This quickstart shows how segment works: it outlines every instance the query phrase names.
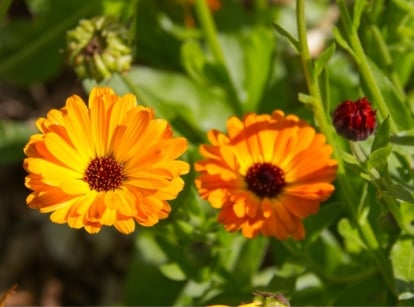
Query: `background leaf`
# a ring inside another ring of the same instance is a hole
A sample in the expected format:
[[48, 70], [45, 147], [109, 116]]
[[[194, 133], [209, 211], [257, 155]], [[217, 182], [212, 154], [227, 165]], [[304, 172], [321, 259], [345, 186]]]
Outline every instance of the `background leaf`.
[[2, 37], [2, 45], [0, 45], [0, 78], [9, 82], [16, 83], [20, 85], [26, 85], [36, 81], [46, 81], [56, 76], [61, 69], [64, 63], [64, 55], [63, 51], [66, 45], [66, 31], [75, 26], [81, 18], [93, 15], [98, 13], [100, 7], [98, 1], [88, 1], [75, 0], [71, 1], [50, 1], [50, 5], [42, 18], [33, 18], [33, 20], [12, 20], [8, 26], [0, 29], [0, 37]]
[[400, 300], [410, 299], [414, 297], [414, 239], [411, 237], [403, 237], [394, 244], [391, 251], [390, 257], [394, 272], [396, 287], [398, 291]]

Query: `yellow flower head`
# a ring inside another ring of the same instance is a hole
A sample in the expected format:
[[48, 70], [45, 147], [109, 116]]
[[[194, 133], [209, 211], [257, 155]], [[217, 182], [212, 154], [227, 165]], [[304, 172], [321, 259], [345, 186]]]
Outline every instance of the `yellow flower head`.
[[294, 115], [285, 116], [283, 112], [278, 110], [269, 115], [248, 114], [241, 120], [232, 116], [227, 123], [228, 135], [212, 129], [207, 136], [212, 145], [201, 145], [200, 152], [205, 159], [196, 163], [195, 168], [200, 174], [196, 181], [196, 185], [202, 198], [208, 200], [214, 208], [220, 209], [218, 220], [229, 231], [241, 230], [245, 237], [252, 238], [261, 233], [266, 236], [273, 236], [279, 239], [285, 239], [291, 236], [297, 240], [306, 237], [302, 219], [318, 211], [320, 202], [327, 199], [334, 190], [332, 183], [336, 176], [337, 162], [331, 158], [332, 147], [325, 143], [325, 137]]
[[180, 176], [188, 172], [189, 166], [186, 162], [175, 160], [187, 149], [187, 140], [181, 137], [174, 138], [170, 126], [165, 120], [155, 119], [153, 110], [136, 104], [136, 97], [130, 94], [119, 97], [109, 88], [93, 88], [89, 97], [88, 107], [77, 95], [68, 98], [64, 108], [49, 111], [46, 118], [39, 118], [36, 123], [40, 133], [32, 136], [23, 150], [28, 157], [24, 160], [24, 167], [28, 174], [25, 181], [26, 186], [33, 191], [26, 200], [29, 207], [39, 210], [43, 213], [52, 212], [49, 219], [56, 223], [66, 223], [73, 228], [84, 228], [90, 233], [98, 233], [104, 225], [113, 226], [119, 231], [126, 234], [133, 232], [135, 228], [135, 222], [144, 226], [150, 226], [167, 217], [171, 209], [167, 201], [174, 199], [183, 188], [184, 183]]

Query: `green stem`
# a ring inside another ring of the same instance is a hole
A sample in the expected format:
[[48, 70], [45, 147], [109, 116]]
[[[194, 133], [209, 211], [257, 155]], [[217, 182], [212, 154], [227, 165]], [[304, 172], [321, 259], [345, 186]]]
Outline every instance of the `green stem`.
[[[355, 28], [352, 24], [351, 18], [348, 11], [344, 0], [337, 0], [338, 5], [344, 25], [345, 30], [352, 48], [355, 58], [354, 58], [358, 66], [360, 72], [365, 81], [370, 92], [378, 107], [379, 111], [383, 118], [386, 118], [390, 113], [384, 98], [375, 80], [375, 78], [369, 66], [368, 60], [363, 48], [357, 32]], [[395, 122], [391, 116], [390, 118], [390, 128], [391, 132], [397, 132], [397, 126]]]
[[[316, 118], [317, 123], [320, 129], [326, 136], [329, 143], [333, 145], [335, 149], [334, 152], [335, 157], [338, 162], [338, 180], [343, 190], [346, 191], [344, 195], [347, 199], [346, 203], [353, 204], [353, 198], [351, 197], [354, 193], [348, 193], [347, 191], [353, 191], [345, 177], [346, 175], [343, 161], [338, 154], [338, 150], [341, 146], [333, 134], [332, 125], [326, 112], [326, 108], [324, 108], [322, 101], [321, 93], [317, 78], [313, 75], [313, 65], [309, 50], [307, 39], [307, 33], [305, 13], [304, 4], [304, 0], [297, 0], [296, 13], [298, 36], [298, 43], [299, 51], [309, 92], [312, 98], [313, 112]], [[353, 216], [357, 216], [352, 205], [348, 206]]]
[[298, 250], [287, 241], [281, 241], [287, 250], [296, 258], [300, 259], [299, 262], [311, 271], [317, 275], [320, 279], [333, 284], [339, 284], [346, 283], [355, 282], [366, 279], [378, 272], [378, 271], [371, 267], [369, 267], [357, 273], [346, 275], [331, 275], [326, 273], [326, 269], [320, 266], [311, 256], [307, 251], [303, 252]]
[[[319, 84], [317, 79], [313, 73], [313, 65], [308, 46], [307, 37], [304, 4], [305, 0], [296, 0], [296, 13], [299, 43], [299, 51], [303, 66], [305, 77], [312, 100], [315, 116], [318, 124], [322, 132], [326, 135], [328, 142], [336, 148], [340, 148], [339, 144], [333, 134], [333, 130], [322, 103], [322, 99]], [[358, 198], [350, 184], [346, 174], [342, 159], [338, 156], [337, 149], [333, 152], [338, 161], [338, 180], [349, 211], [352, 223], [358, 230], [362, 237], [367, 247], [369, 255], [373, 258], [379, 270], [394, 293], [394, 289], [390, 281], [392, 281], [389, 272], [384, 266], [384, 260], [375, 252], [380, 246], [368, 220], [361, 223], [358, 219], [358, 214], [355, 209], [354, 204]], [[371, 74], [368, 68], [368, 64], [366, 59], [361, 61], [363, 66], [364, 74]], [[371, 75], [368, 79], [372, 88], [378, 89]], [[381, 93], [378, 91], [374, 93], [383, 101]], [[362, 48], [357, 54], [363, 53]]]
[[225, 67], [225, 59], [219, 42], [217, 38], [218, 38], [216, 27], [213, 18], [206, 2], [206, 0], [195, 0], [195, 9], [205, 37], [211, 49], [211, 51], [217, 62]]
[[118, 75], [131, 92], [136, 96], [138, 103], [142, 105], [147, 106], [147, 105], [141, 96], [142, 96], [138, 89], [126, 73], [118, 73]]
[[[310, 55], [307, 37], [306, 21], [305, 17], [304, 2], [303, 0], [298, 0], [296, 10], [297, 18], [297, 24], [299, 44], [299, 51], [309, 92], [313, 99], [313, 105], [315, 117], [318, 124], [321, 130], [325, 133], [331, 134], [330, 124], [326, 113], [322, 104], [321, 93], [315, 77], [313, 73], [313, 66], [312, 59]], [[328, 139], [332, 139], [331, 135]]]
[[228, 101], [232, 108], [235, 114], [240, 115], [242, 114], [242, 109], [240, 104], [238, 100], [238, 96], [235, 88], [231, 81], [231, 77], [227, 68], [225, 59], [220, 43], [218, 39], [218, 35], [214, 21], [210, 10], [207, 5], [206, 0], [195, 0], [195, 7], [198, 19], [200, 23], [204, 36], [217, 63], [223, 70], [228, 81], [231, 86], [229, 90], [230, 93]]
[[[370, 181], [376, 188], [379, 193], [378, 199], [384, 203], [386, 207], [391, 213], [395, 219], [398, 225], [402, 230], [406, 231], [406, 227], [403, 221], [398, 205], [395, 199], [389, 196], [385, 193], [382, 192], [388, 189], [385, 187], [392, 185], [391, 179], [390, 179], [388, 174], [382, 174], [380, 175], [376, 169], [372, 169], [369, 173], [371, 179]], [[357, 142], [349, 142], [350, 148], [353, 154], [357, 159], [360, 164], [362, 165], [362, 169], [364, 169], [363, 163], [365, 162], [367, 157]], [[373, 233], [366, 232], [369, 237], [373, 236]]]
[[384, 39], [377, 25], [371, 25], [370, 29], [373, 35], [373, 37], [379, 49], [379, 53], [381, 57], [385, 67], [388, 71], [390, 75], [390, 79], [391, 79], [397, 91], [397, 94], [401, 97], [401, 101], [406, 101], [406, 95], [400, 79], [398, 75], [392, 67], [392, 57], [388, 48], [387, 44]]

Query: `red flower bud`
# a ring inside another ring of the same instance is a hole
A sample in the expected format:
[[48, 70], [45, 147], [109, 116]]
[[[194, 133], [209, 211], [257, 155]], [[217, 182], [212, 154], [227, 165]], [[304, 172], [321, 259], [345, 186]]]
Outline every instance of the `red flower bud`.
[[350, 140], [357, 141], [364, 140], [372, 134], [376, 127], [376, 110], [372, 109], [370, 102], [368, 101], [366, 97], [362, 97], [354, 102], [349, 100], [344, 101], [338, 105], [333, 114], [333, 123], [337, 133]]

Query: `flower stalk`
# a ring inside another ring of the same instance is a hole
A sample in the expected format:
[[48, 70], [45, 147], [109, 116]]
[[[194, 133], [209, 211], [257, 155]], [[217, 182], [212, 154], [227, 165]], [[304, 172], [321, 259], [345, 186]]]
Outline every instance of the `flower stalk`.
[[211, 49], [211, 51], [217, 62], [224, 66], [225, 66], [225, 61], [223, 53], [218, 38], [216, 27], [208, 6], [205, 0], [195, 0], [195, 9], [204, 34], [207, 41]]
[[[368, 60], [366, 55], [364, 51], [355, 26], [353, 25], [345, 3], [343, 0], [339, 0], [337, 1], [340, 12], [351, 47], [353, 51], [354, 59], [362, 76], [365, 81], [370, 92], [372, 96], [372, 100], [375, 101], [379, 111], [382, 117], [386, 118], [390, 113], [384, 98], [375, 80], [375, 78], [369, 66]], [[397, 126], [395, 122], [391, 116], [390, 119], [390, 132], [397, 132]]]
[[[334, 137], [333, 130], [327, 114], [322, 102], [321, 92], [318, 81], [313, 72], [313, 65], [308, 46], [305, 13], [304, 0], [296, 0], [296, 13], [299, 45], [299, 51], [309, 92], [312, 98], [312, 105], [316, 120], [322, 132], [326, 135], [328, 142], [333, 145], [336, 149], [341, 148], [336, 138]], [[367, 219], [364, 223], [360, 223], [356, 209], [353, 205], [358, 198], [345, 176], [345, 171], [343, 161], [338, 155], [338, 151], [334, 153], [338, 160], [338, 180], [345, 202], [350, 213], [352, 223], [358, 230], [362, 237], [370, 255], [374, 260], [379, 270], [392, 291], [394, 292], [392, 281], [392, 277], [384, 265], [385, 260], [383, 255], [378, 252], [379, 243], [371, 226]], [[363, 69], [362, 74], [367, 77], [371, 89], [375, 94], [373, 99], [379, 99], [379, 104], [380, 112], [385, 115], [389, 114], [382, 97], [370, 71], [365, 56], [359, 67]], [[364, 54], [360, 43], [356, 54]], [[359, 42], [354, 35], [353, 40]]]

